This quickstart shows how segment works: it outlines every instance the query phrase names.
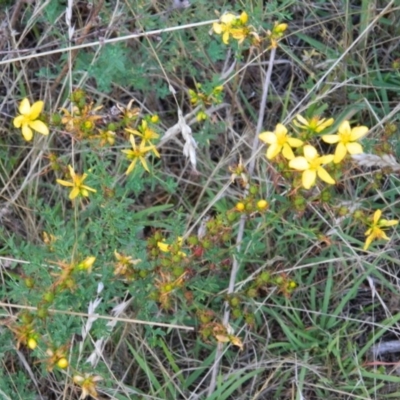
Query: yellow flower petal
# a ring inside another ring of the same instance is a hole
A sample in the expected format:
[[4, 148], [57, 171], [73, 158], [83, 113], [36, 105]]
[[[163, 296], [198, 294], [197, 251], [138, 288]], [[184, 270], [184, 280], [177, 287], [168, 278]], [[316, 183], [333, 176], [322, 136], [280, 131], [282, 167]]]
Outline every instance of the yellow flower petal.
[[71, 177], [73, 178], [71, 179], [74, 179], [76, 175], [74, 170], [71, 165], [68, 165], [69, 172]]
[[390, 240], [390, 239], [382, 229], [379, 236], [379, 237], [386, 240]]
[[85, 185], [82, 185], [81, 188], [86, 190], [87, 191], [88, 191], [96, 193], [97, 191], [97, 190]]
[[329, 118], [329, 119], [325, 121], [324, 119], [321, 120], [316, 130], [318, 133], [322, 131], [326, 128], [330, 126], [334, 123], [334, 119], [333, 118]]
[[372, 242], [374, 238], [371, 234], [370, 236], [367, 237], [364, 245], [363, 250], [367, 250]]
[[22, 132], [23, 136], [26, 141], [31, 141], [33, 136], [33, 132], [32, 131], [29, 127], [28, 125], [23, 125], [22, 128]]
[[367, 134], [369, 130], [369, 128], [365, 126], [358, 126], [360, 127], [356, 127], [351, 130], [350, 139], [351, 141], [355, 141], [361, 138]]
[[227, 25], [231, 25], [237, 18], [237, 16], [235, 14], [231, 13], [225, 13], [221, 16], [220, 21], [223, 23]]
[[373, 218], [373, 224], [376, 225], [380, 219], [382, 214], [382, 211], [379, 209], [375, 211]]
[[225, 31], [222, 37], [223, 43], [228, 45], [229, 43], [229, 31], [227, 31], [229, 30]]
[[23, 115], [18, 115], [20, 116], [15, 117], [13, 121], [13, 124], [15, 128], [20, 128], [25, 118]]
[[317, 170], [318, 177], [325, 182], [329, 184], [333, 184], [337, 183], [335, 181], [324, 168], [320, 167]]
[[213, 29], [216, 34], [221, 34], [222, 32], [222, 25], [219, 23], [214, 23], [213, 25]]
[[57, 179], [56, 182], [61, 185], [63, 186], [72, 187], [75, 185], [71, 182], [59, 179]]
[[39, 120], [37, 120], [29, 123], [29, 126], [34, 130], [44, 135], [48, 135], [49, 134], [49, 130], [46, 124], [43, 122]]
[[316, 175], [317, 175], [315, 170], [305, 170], [302, 175], [302, 183], [304, 188], [306, 189], [310, 189], [314, 184], [316, 179]]
[[363, 153], [363, 149], [361, 145], [361, 144], [353, 142], [354, 143], [347, 143], [346, 147], [348, 152], [351, 154], [361, 154]]
[[400, 222], [397, 220], [387, 220], [383, 219], [379, 221], [379, 226], [383, 227], [387, 227], [396, 225]]
[[281, 150], [282, 148], [283, 147], [279, 145], [276, 143], [272, 143], [268, 148], [266, 154], [266, 158], [270, 160], [271, 160], [277, 156]]
[[[297, 114], [295, 118], [302, 124], [307, 126], [308, 125], [308, 121], [302, 116], [299, 114]], [[296, 121], [293, 121], [295, 124], [296, 126]]]
[[309, 164], [305, 157], [300, 156], [293, 159], [289, 162], [289, 167], [296, 170], [301, 171], [307, 170], [309, 168]]
[[135, 148], [136, 150], [136, 144], [134, 136], [131, 134], [129, 139], [131, 144], [134, 150]]
[[283, 145], [282, 154], [287, 160], [292, 160], [295, 156], [291, 147], [286, 143]]
[[21, 102], [19, 106], [19, 110], [20, 114], [24, 115], [28, 115], [29, 114], [31, 109], [29, 100], [27, 99], [29, 98], [24, 98]]
[[152, 150], [155, 155], [159, 158], [160, 158], [160, 155], [158, 151], [154, 145], [151, 150]]
[[274, 132], [267, 131], [259, 134], [259, 139], [263, 142], [268, 144], [272, 144], [277, 142], [277, 138]]
[[343, 135], [350, 135], [351, 133], [351, 129], [350, 125], [348, 121], [343, 121], [340, 125], [338, 129], [338, 132]]
[[128, 168], [125, 174], [127, 175], [130, 174], [133, 170], [136, 164], [137, 160], [136, 157], [131, 163]]
[[315, 159], [318, 155], [317, 151], [313, 146], [309, 145], [305, 145], [303, 149], [304, 153], [304, 157], [309, 161]]
[[341, 162], [345, 157], [347, 153], [347, 149], [345, 145], [344, 144], [340, 142], [337, 146], [335, 151], [334, 158], [334, 163], [337, 164]]
[[34, 103], [30, 109], [29, 116], [30, 119], [33, 120], [37, 119], [42, 111], [44, 104], [44, 102], [42, 101], [38, 101]]
[[74, 187], [70, 193], [69, 198], [71, 200], [75, 199], [78, 195], [79, 195], [80, 191], [78, 187]]
[[324, 135], [321, 137], [324, 142], [331, 144], [337, 143], [340, 139], [341, 138], [337, 135]]
[[150, 172], [146, 161], [144, 158], [145, 157], [140, 157], [140, 160], [143, 167], [147, 172]]
[[319, 157], [319, 159], [320, 165], [327, 164], [331, 163], [334, 159], [334, 155], [327, 155]]
[[295, 148], [300, 147], [303, 145], [303, 141], [299, 139], [295, 138], [288, 137], [287, 140], [287, 141], [290, 146]]
[[286, 127], [283, 124], [279, 123], [276, 126], [275, 132], [276, 136], [284, 136], [286, 135], [288, 131]]

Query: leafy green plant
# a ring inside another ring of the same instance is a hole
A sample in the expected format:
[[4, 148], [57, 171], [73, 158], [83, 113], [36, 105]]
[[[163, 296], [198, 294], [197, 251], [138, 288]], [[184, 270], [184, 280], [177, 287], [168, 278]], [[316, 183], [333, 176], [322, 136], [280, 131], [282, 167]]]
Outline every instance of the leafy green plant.
[[231, 10], [226, 2], [199, 1], [187, 4], [134, 1], [95, 3], [90, 10], [82, 3], [49, 2], [39, 7], [29, 3], [14, 8], [13, 29], [21, 33], [15, 45], [21, 56], [0, 62], [8, 65], [6, 102], [12, 110], [2, 114], [0, 234], [3, 285], [1, 289], [3, 308], [1, 394], [5, 398], [53, 395], [56, 390], [69, 398], [202, 398], [206, 399], [269, 398], [396, 398], [399, 390], [391, 356], [378, 342], [396, 340], [398, 328], [397, 295], [398, 170], [396, 102], [397, 55], [380, 60], [392, 16], [399, 13], [388, 4], [380, 4], [375, 15], [364, 0], [359, 10], [349, 3], [280, 1], [236, 3]]

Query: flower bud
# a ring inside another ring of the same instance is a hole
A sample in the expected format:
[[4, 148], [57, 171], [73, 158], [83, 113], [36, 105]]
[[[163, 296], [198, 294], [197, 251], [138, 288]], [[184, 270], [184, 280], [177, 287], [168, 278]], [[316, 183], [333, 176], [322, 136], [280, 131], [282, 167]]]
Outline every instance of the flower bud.
[[64, 369], [68, 367], [68, 360], [64, 357], [60, 358], [57, 362], [57, 366], [62, 369]]
[[27, 343], [27, 347], [31, 349], [32, 350], [34, 350], [37, 346], [37, 341], [33, 338], [29, 338]]
[[241, 202], [238, 202], [235, 207], [237, 211], [241, 212], [245, 210], [245, 204]]
[[35, 284], [35, 280], [33, 278], [27, 277], [29, 278], [25, 278], [24, 282], [26, 287], [30, 289], [32, 289], [33, 288]]
[[268, 202], [265, 200], [259, 200], [257, 203], [257, 208], [260, 212], [261, 211], [265, 210], [268, 206]]

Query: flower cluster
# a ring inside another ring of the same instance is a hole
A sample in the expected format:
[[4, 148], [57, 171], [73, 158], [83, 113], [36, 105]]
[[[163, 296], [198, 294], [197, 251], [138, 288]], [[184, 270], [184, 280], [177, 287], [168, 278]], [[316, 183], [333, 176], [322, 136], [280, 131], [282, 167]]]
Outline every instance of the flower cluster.
[[239, 15], [228, 12], [222, 15], [219, 21], [213, 24], [213, 31], [217, 34], [222, 35], [222, 39], [223, 43], [228, 45], [231, 37], [235, 40], [237, 40], [239, 44], [243, 42], [247, 37], [252, 36], [255, 42], [259, 42], [259, 38], [257, 34], [252, 26], [248, 25], [248, 20], [249, 18], [247, 13], [243, 12]]
[[[274, 131], [267, 131], [259, 134], [259, 139], [263, 142], [269, 145], [266, 155], [267, 159], [271, 160], [282, 154], [284, 160], [288, 161], [288, 167], [294, 170], [302, 172], [302, 185], [305, 189], [309, 189], [315, 185], [317, 177], [326, 183], [331, 184], [336, 183], [324, 166], [331, 163], [338, 164], [346, 157], [347, 153], [352, 155], [362, 153], [364, 148], [357, 141], [366, 135], [368, 131], [367, 126], [362, 126], [351, 128], [348, 121], [344, 121], [339, 125], [337, 134], [322, 134], [321, 139], [326, 143], [333, 144], [337, 144], [334, 155], [319, 155], [317, 149], [312, 145], [307, 143], [334, 123], [333, 118], [327, 119], [320, 119], [319, 117], [305, 118], [298, 114], [293, 122], [294, 127], [298, 130], [299, 139], [288, 134], [288, 130], [283, 124], [278, 123]], [[303, 155], [295, 156], [294, 149], [302, 149]]]

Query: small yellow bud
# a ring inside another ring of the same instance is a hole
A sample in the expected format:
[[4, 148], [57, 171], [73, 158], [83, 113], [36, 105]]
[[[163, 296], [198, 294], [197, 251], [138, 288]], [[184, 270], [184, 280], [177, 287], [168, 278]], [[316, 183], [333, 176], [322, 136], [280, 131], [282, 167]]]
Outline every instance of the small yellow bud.
[[159, 121], [159, 116], [157, 115], [153, 115], [151, 118], [151, 122], [154, 123], [158, 123]]
[[29, 338], [27, 344], [28, 348], [31, 348], [29, 349], [34, 350], [37, 346], [37, 341], [33, 338]]
[[268, 202], [265, 200], [259, 200], [257, 203], [257, 207], [259, 211], [266, 209], [268, 206]]
[[64, 357], [63, 357], [58, 360], [57, 365], [59, 368], [64, 369], [68, 367], [68, 360]]
[[196, 116], [196, 120], [200, 122], [200, 121], [205, 120], [208, 118], [207, 114], [203, 111], [199, 111], [201, 112], [198, 112]]
[[235, 205], [237, 206], [235, 207], [237, 211], [242, 212], [240, 211], [244, 211], [245, 207], [245, 204], [241, 202], [239, 202]]
[[294, 281], [290, 281], [288, 285], [288, 288], [291, 289], [295, 289], [297, 287], [297, 283]]
[[247, 23], [249, 18], [247, 13], [246, 12], [242, 12], [239, 18], [240, 22], [244, 25]]
[[273, 32], [277, 34], [283, 34], [286, 30], [288, 28], [288, 24], [284, 23], [280, 23], [280, 24], [275, 25], [273, 29]]
[[79, 262], [78, 269], [83, 270], [87, 270], [90, 272], [94, 263], [96, 259], [97, 258], [93, 256], [89, 256], [91, 257], [88, 257], [80, 263]]

